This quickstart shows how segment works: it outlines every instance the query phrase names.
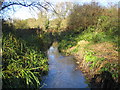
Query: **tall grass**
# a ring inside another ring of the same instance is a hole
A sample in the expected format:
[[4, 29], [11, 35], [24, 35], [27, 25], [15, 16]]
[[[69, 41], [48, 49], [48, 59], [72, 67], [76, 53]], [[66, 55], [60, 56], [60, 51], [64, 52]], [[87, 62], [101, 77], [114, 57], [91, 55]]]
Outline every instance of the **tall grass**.
[[[85, 4], [83, 5], [75, 4], [73, 8], [69, 10], [71, 12], [67, 15], [65, 19], [59, 22], [59, 18], [54, 19], [49, 21], [46, 17], [46, 15], [44, 15], [40, 16], [37, 20], [33, 19], [28, 19], [24, 21], [19, 20], [15, 20], [13, 24], [14, 24], [14, 26], [9, 23], [5, 24], [3, 28], [3, 44], [2, 42], [3, 48], [2, 46], [3, 52], [3, 63], [2, 67], [3, 75], [2, 73], [3, 79], [3, 87], [7, 87], [11, 88], [18, 87], [39, 87], [41, 79], [41, 76], [48, 71], [48, 68], [47, 59], [44, 54], [47, 50], [53, 41], [58, 40], [59, 42], [59, 47], [60, 51], [69, 49], [74, 46], [76, 46], [79, 41], [83, 40], [91, 42], [92, 44], [96, 43], [107, 42], [111, 42], [116, 44], [117, 46], [118, 39], [117, 34], [118, 36], [117, 12], [117, 8], [113, 7], [109, 8], [105, 8], [100, 6], [96, 3], [93, 3], [89, 4]], [[31, 34], [26, 31], [21, 33], [22, 32], [17, 32], [14, 30], [19, 29], [24, 29], [33, 28], [37, 28], [38, 26], [42, 26], [40, 27], [42, 31], [43, 32], [39, 32], [38, 35], [34, 34], [30, 35]], [[87, 61], [92, 60], [93, 63], [91, 67], [95, 68], [96, 61], [99, 60], [98, 58], [89, 53], [85, 55], [85, 57]], [[75, 49], [74, 52], [78, 52], [78, 49]], [[111, 65], [107, 65], [107, 66], [112, 67]], [[101, 69], [104, 71], [105, 68]], [[101, 60], [105, 61], [103, 59], [99, 59]], [[62, 27], [62, 23], [64, 24]]]
[[43, 52], [42, 52], [38, 49], [31, 46], [27, 45], [25, 41], [15, 35], [15, 33], [10, 32], [8, 33], [3, 33], [3, 38], [2, 42], [3, 46], [2, 47], [3, 51], [2, 58], [3, 56], [2, 64], [3, 62], [2, 69], [2, 73], [3, 71], [2, 77], [3, 75], [3, 87], [6, 88], [24, 88], [28, 87], [39, 88], [42, 75], [44, 75], [48, 70], [47, 58], [44, 56]]

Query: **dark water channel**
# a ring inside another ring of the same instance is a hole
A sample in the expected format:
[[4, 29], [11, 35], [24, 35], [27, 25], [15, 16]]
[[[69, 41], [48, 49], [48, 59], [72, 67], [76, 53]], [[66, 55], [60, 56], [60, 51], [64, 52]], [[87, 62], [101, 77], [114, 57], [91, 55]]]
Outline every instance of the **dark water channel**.
[[52, 45], [48, 51], [49, 66], [49, 70], [48, 75], [44, 77], [44, 87], [42, 88], [85, 88], [89, 86], [84, 82], [86, 81], [84, 76], [83, 75], [81, 71], [77, 70], [75, 70], [76, 66], [75, 62], [72, 56], [62, 56], [59, 52], [57, 47], [52, 47]]

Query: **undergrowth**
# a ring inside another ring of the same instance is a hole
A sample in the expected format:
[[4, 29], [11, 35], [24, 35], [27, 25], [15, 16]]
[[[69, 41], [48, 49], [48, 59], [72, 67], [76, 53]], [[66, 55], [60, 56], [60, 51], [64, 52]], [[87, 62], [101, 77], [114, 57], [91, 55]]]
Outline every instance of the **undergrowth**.
[[18, 37], [14, 34], [10, 32], [8, 33], [3, 33], [3, 38], [2, 40], [3, 44], [2, 49], [3, 51], [2, 58], [3, 56], [2, 61], [3, 65], [2, 66], [2, 70], [3, 74], [2, 75], [3, 83], [3, 87], [6, 88], [21, 88], [25, 87], [30, 88], [30, 87], [34, 88], [38, 88], [40, 85], [41, 78], [46, 72], [47, 74], [48, 68], [47, 59], [43, 53], [37, 48], [36, 48], [33, 46], [29, 46], [25, 41]]

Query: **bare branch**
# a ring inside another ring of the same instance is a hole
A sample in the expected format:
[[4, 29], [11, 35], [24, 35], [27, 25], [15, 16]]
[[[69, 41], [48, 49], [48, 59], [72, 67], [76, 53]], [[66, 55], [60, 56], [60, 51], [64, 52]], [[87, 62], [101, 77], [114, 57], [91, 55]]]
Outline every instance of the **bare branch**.
[[8, 3], [6, 4], [8, 5], [3, 5], [1, 9], [0, 10], [2, 10], [9, 7], [9, 6], [18, 5], [26, 7], [34, 6], [38, 5], [45, 9], [48, 9], [46, 8], [39, 3], [33, 2], [30, 4], [23, 3], [17, 2], [10, 2]]
[[58, 14], [54, 8], [51, 4], [52, 3], [46, 2], [49, 6], [50, 4], [50, 6], [56, 14]]
[[[7, 2], [2, 2], [1, 6], [2, 5], [1, 9], [0, 7], [0, 12], [3, 11], [5, 12], [5, 10], [9, 10], [13, 9], [13, 12], [15, 12], [15, 10], [14, 6], [16, 5], [26, 7], [30, 8], [29, 9], [34, 11], [35, 9], [36, 8], [41, 11], [43, 9], [45, 9], [48, 13], [48, 11], [52, 11], [53, 12], [59, 17], [59, 15], [56, 11], [53, 4], [49, 2], [46, 1], [42, 2], [38, 1], [40, 0], [36, 1], [32, 1], [30, 0], [28, 3], [26, 0], [20, 1], [21, 0], [11, 1], [11, 0]], [[11, 6], [12, 6], [12, 7], [11, 8]]]

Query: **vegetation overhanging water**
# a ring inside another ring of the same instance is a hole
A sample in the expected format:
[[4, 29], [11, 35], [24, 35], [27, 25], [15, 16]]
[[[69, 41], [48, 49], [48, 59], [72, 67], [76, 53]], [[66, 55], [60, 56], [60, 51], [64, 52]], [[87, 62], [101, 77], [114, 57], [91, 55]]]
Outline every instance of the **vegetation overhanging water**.
[[[57, 40], [59, 43], [59, 49], [61, 54], [65, 54], [66, 56], [71, 55], [75, 56], [78, 67], [84, 74], [87, 79], [96, 87], [118, 88], [120, 84], [118, 79], [119, 78], [119, 72], [118, 53], [120, 50], [118, 47], [120, 46], [118, 36], [119, 32], [118, 25], [119, 27], [118, 20], [118, 10], [116, 6], [106, 7], [99, 6], [98, 3], [93, 2], [89, 4], [78, 5], [80, 4], [65, 3], [59, 4], [69, 8], [63, 9], [65, 13], [63, 17], [62, 12], [59, 12], [61, 17], [57, 17], [57, 14], [54, 15], [55, 19], [48, 19], [49, 14], [46, 13], [46, 11], [41, 12], [38, 14], [39, 18], [38, 19], [32, 18], [24, 20], [15, 19], [12, 23], [8, 20], [3, 20], [2, 22], [3, 36], [1, 40], [2, 44], [2, 74], [3, 88], [37, 88], [41, 85], [42, 77], [47, 74], [49, 75], [47, 52], [53, 42], [53, 41]], [[58, 7], [56, 4], [56, 11], [64, 7]], [[68, 57], [61, 56], [60, 59], [61, 60]], [[70, 11], [69, 15], [66, 11]], [[69, 67], [71, 68], [74, 64]]]

